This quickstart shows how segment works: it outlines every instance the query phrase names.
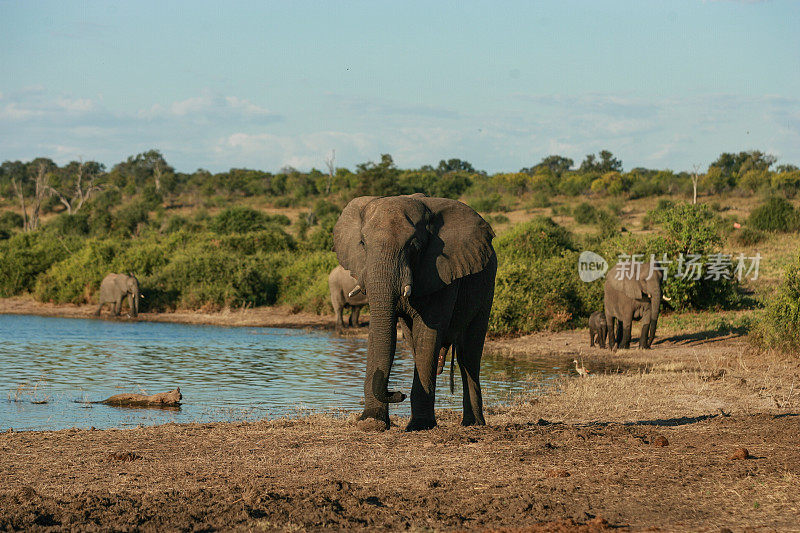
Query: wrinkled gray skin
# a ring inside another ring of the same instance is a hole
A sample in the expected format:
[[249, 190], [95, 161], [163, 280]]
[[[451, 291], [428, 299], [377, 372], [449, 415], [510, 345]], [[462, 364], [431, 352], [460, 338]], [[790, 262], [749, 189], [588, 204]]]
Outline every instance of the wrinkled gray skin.
[[349, 326], [354, 327], [358, 327], [361, 308], [368, 303], [366, 295], [362, 292], [357, 293], [352, 296], [348, 296], [357, 285], [357, 281], [342, 266], [338, 265], [329, 274], [328, 281], [332, 305], [336, 316], [336, 329], [341, 331], [344, 327], [343, 310], [346, 306], [352, 309], [349, 319]]
[[[631, 271], [630, 265], [616, 264], [606, 275], [604, 294], [605, 317], [608, 331], [608, 344], [613, 351], [620, 347], [626, 349], [630, 347], [632, 321], [641, 318], [642, 328], [639, 343], [639, 349], [649, 349], [655, 336], [662, 295], [662, 283], [663, 273], [659, 270], [651, 270], [651, 263], [643, 263], [638, 272]], [[619, 325], [614, 324], [613, 319], [620, 321]]]
[[[640, 299], [636, 301], [634, 308], [633, 320], [637, 321], [642, 319], [642, 317], [650, 315], [650, 301], [647, 299]], [[618, 343], [622, 337], [622, 322], [616, 319], [613, 322], [616, 328], [615, 332], [615, 339]]]
[[386, 429], [389, 425], [388, 404], [403, 401], [406, 396], [399, 392], [388, 392], [387, 386], [396, 348], [398, 321], [414, 356], [415, 369], [411, 393], [411, 418], [406, 431], [428, 429], [436, 426], [434, 407], [438, 361], [453, 347], [463, 382], [463, 425], [485, 425], [479, 376], [481, 358], [493, 296], [497, 261], [491, 242], [494, 234], [490, 226], [472, 209], [460, 202], [417, 194], [409, 196], [356, 198], [346, 205], [334, 229], [334, 247], [340, 264], [352, 274], [365, 291], [370, 307], [370, 318], [366, 375], [364, 388], [365, 406], [359, 425], [366, 429]]
[[606, 339], [608, 332], [604, 312], [597, 311], [592, 313], [589, 320], [590, 347], [593, 347], [596, 339], [600, 348], [605, 348], [606, 343]]
[[99, 306], [95, 314], [99, 316], [104, 304], [112, 304], [113, 316], [119, 316], [122, 308], [123, 301], [127, 297], [130, 309], [129, 314], [134, 317], [138, 316], [140, 295], [138, 280], [131, 274], [115, 274], [113, 273], [106, 276], [101, 283], [98, 300]]

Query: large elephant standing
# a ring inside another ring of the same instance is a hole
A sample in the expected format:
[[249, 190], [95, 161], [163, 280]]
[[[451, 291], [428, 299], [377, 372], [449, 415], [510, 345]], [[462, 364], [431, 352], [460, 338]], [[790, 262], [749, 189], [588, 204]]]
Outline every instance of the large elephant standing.
[[133, 274], [120, 274], [110, 273], [101, 282], [99, 294], [99, 306], [95, 314], [99, 316], [104, 304], [113, 304], [113, 316], [118, 316], [121, 312], [123, 301], [127, 297], [130, 309], [129, 313], [134, 317], [138, 316], [139, 306], [139, 302], [141, 297], [138, 280]]
[[[642, 263], [637, 267], [627, 263], [619, 263], [607, 272], [604, 290], [604, 305], [609, 347], [613, 350], [619, 347], [627, 349], [630, 345], [632, 321], [641, 317], [642, 327], [639, 343], [640, 349], [649, 349], [654, 339], [659, 316], [662, 293], [663, 272], [653, 266], [653, 263]], [[614, 326], [614, 319], [622, 324]]]
[[358, 283], [342, 266], [338, 265], [329, 274], [328, 281], [332, 305], [336, 316], [336, 327], [338, 331], [344, 329], [343, 310], [346, 306], [351, 308], [351, 312], [348, 325], [358, 327], [361, 308], [367, 304], [367, 298], [363, 292], [359, 291], [351, 295]]
[[497, 261], [492, 242], [494, 234], [490, 226], [472, 209], [458, 201], [415, 194], [410, 196], [356, 198], [346, 206], [334, 228], [334, 247], [340, 264], [352, 273], [367, 296], [371, 311], [365, 385], [365, 407], [360, 419], [366, 421], [362, 426], [384, 429], [389, 427], [388, 404], [403, 401], [406, 396], [399, 392], [388, 392], [387, 386], [397, 342], [396, 324], [398, 320], [414, 355], [415, 369], [411, 393], [411, 418], [406, 431], [426, 429], [436, 426], [434, 410], [436, 376], [440, 371], [449, 347], [453, 347], [463, 382], [463, 425], [485, 424], [479, 376], [481, 358], [493, 296]]

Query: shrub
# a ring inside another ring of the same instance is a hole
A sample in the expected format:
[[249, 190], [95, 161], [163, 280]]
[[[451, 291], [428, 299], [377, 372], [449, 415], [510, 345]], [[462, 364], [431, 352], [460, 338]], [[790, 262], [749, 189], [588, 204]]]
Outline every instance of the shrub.
[[800, 217], [797, 211], [789, 201], [783, 198], [775, 197], [771, 197], [762, 205], [754, 209], [750, 214], [748, 220], [750, 225], [756, 229], [764, 231], [779, 232], [785, 232], [796, 231], [800, 225]]
[[566, 229], [556, 223], [548, 217], [539, 216], [528, 222], [518, 224], [495, 240], [495, 247], [500, 261], [511, 261], [530, 262], [536, 259], [558, 256], [565, 252], [576, 250], [572, 234]]
[[[691, 205], [685, 202], [657, 212], [656, 220], [661, 226], [661, 233], [646, 241], [645, 257], [653, 254], [659, 261], [664, 255], [673, 262], [667, 265], [669, 270], [664, 282], [664, 293], [674, 299], [671, 305], [677, 309], [686, 308], [702, 309], [720, 307], [725, 308], [738, 307], [742, 302], [737, 283], [733, 278], [733, 269], [735, 265], [731, 264], [728, 270], [731, 279], [706, 279], [712, 255], [718, 253], [723, 242], [719, 217], [704, 204]], [[678, 276], [679, 260], [682, 254], [684, 258], [684, 272], [691, 253], [702, 257], [698, 260], [701, 279], [692, 279], [697, 276]]]
[[10, 239], [0, 242], [0, 296], [6, 297], [32, 291], [39, 275], [46, 271], [55, 263], [62, 260], [80, 246], [80, 239], [76, 237], [59, 237], [43, 232], [14, 234]]
[[732, 239], [736, 244], [747, 247], [749, 246], [753, 246], [763, 241], [767, 235], [763, 232], [759, 230], [747, 227], [746, 227], [732, 234]]
[[504, 260], [497, 273], [494, 301], [488, 329], [492, 334], [515, 334], [546, 329], [558, 330], [577, 325], [593, 311], [602, 308], [603, 282], [585, 283], [580, 280], [576, 268], [578, 253], [570, 252], [563, 256], [540, 259], [532, 261]]
[[580, 224], [590, 224], [597, 221], [598, 211], [594, 206], [586, 202], [581, 202], [572, 210], [572, 215], [576, 222]]
[[147, 226], [149, 219], [149, 210], [147, 205], [143, 202], [135, 202], [119, 210], [113, 217], [111, 225], [114, 233], [120, 236], [125, 236], [138, 235], [143, 227]]
[[52, 265], [44, 274], [37, 279], [34, 294], [36, 299], [43, 302], [68, 303], [80, 304], [90, 302], [90, 296], [98, 290], [100, 283], [105, 276], [112, 271], [112, 263], [120, 251], [122, 242], [109, 240], [90, 240], [78, 251], [61, 261]]
[[45, 229], [59, 235], [75, 235], [84, 236], [90, 233], [89, 215], [86, 213], [79, 213], [75, 214], [62, 214], [57, 216], [50, 222], [46, 225]]
[[230, 251], [248, 255], [252, 255], [258, 252], [267, 252], [293, 250], [297, 247], [293, 238], [278, 226], [271, 225], [262, 230], [245, 233], [237, 233], [223, 236], [220, 240], [222, 247]]
[[270, 305], [275, 303], [278, 291], [277, 263], [272, 255], [241, 256], [234, 254], [225, 254], [218, 251], [178, 250], [170, 262], [149, 279], [145, 283], [155, 295], [156, 299], [164, 304], [184, 308], [195, 309], [199, 308], [216, 309], [228, 306], [259, 305]]
[[298, 311], [302, 310], [319, 314], [332, 311], [330, 300], [330, 295], [327, 283], [328, 276], [332, 269], [338, 264], [334, 252], [314, 252], [309, 254], [297, 255], [282, 268], [280, 275], [280, 288], [279, 303], [290, 305], [294, 309]]
[[782, 351], [797, 353], [800, 348], [800, 255], [786, 268], [783, 279], [775, 293], [769, 300], [763, 315], [759, 319], [751, 333], [751, 337], [755, 343], [763, 348], [773, 348]]
[[0, 215], [0, 229], [8, 231], [22, 229], [24, 222], [24, 218], [20, 215], [12, 211], [3, 211]]
[[501, 211], [505, 212], [510, 210], [503, 202], [501, 195], [498, 193], [493, 193], [478, 198], [468, 199], [467, 202], [470, 207], [479, 212], [496, 212]]
[[251, 208], [243, 207], [233, 207], [224, 210], [210, 220], [208, 226], [213, 231], [220, 234], [239, 233], [245, 233], [267, 229], [268, 225], [277, 223], [283, 225], [288, 225], [289, 219], [284, 215], [279, 215], [271, 216]]

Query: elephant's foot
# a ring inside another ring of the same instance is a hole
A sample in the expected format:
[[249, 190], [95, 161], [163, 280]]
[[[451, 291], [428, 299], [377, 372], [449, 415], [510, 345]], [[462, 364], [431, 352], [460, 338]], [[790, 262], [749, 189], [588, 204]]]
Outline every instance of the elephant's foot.
[[461, 422], [461, 425], [466, 427], [471, 426], [482, 426], [486, 425], [485, 420], [481, 419], [479, 420], [473, 417], [470, 418], [464, 417]]
[[379, 431], [385, 431], [390, 427], [390, 423], [388, 414], [388, 410], [372, 409], [365, 409], [361, 416], [360, 416], [356, 425], [360, 430], [372, 432]]
[[436, 419], [426, 419], [412, 418], [404, 431], [413, 431], [428, 430], [437, 426]]

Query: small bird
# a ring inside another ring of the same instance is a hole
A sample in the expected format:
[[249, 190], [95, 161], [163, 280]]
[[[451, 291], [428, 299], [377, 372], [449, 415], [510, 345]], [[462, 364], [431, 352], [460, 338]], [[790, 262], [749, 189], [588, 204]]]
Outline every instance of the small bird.
[[575, 369], [578, 374], [582, 377], [587, 377], [591, 372], [584, 367], [583, 366], [579, 367], [577, 359], [574, 359], [573, 361], [575, 365]]

